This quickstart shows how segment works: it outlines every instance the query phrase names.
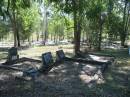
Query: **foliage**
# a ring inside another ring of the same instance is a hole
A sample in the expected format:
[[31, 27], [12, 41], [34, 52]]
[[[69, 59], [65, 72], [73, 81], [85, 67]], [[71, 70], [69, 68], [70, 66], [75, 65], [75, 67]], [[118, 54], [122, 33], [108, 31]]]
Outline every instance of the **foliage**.
[[[80, 43], [81, 33], [85, 33], [83, 37], [88, 40], [88, 45], [90, 45], [94, 47], [94, 48], [99, 47], [101, 47], [101, 43], [105, 35], [105, 39], [109, 39], [112, 43], [115, 40], [120, 39], [120, 40], [123, 46], [124, 44], [127, 36], [128, 38], [129, 28], [130, 16], [129, 12], [130, 8], [130, 1], [128, 0], [1, 0], [0, 3], [0, 12], [1, 20], [3, 20], [3, 22], [8, 22], [8, 24], [12, 23], [11, 24], [12, 29], [8, 29], [13, 33], [15, 38], [14, 41], [18, 41], [20, 36], [21, 41], [29, 38], [34, 32], [38, 34], [39, 36], [42, 31], [43, 36], [47, 36], [45, 34], [47, 31], [48, 36], [51, 36], [51, 38], [61, 40], [65, 38], [70, 39], [74, 39], [75, 47], [75, 51], [80, 50]], [[6, 27], [5, 23], [1, 23], [1, 27], [4, 29], [1, 29], [1, 36], [5, 35], [6, 37], [7, 33], [6, 29], [4, 30]], [[45, 8], [47, 13], [45, 13], [47, 16], [46, 19], [43, 15], [43, 12], [40, 12], [40, 7], [42, 6], [46, 7]], [[46, 25], [45, 22], [49, 22]]]
[[1, 21], [0, 26], [0, 39], [4, 38], [5, 37], [6, 37], [9, 32], [10, 29], [8, 28], [10, 28], [8, 24], [6, 23], [8, 22], [5, 22]]
[[18, 18], [20, 23], [20, 29], [21, 27], [20, 32], [21, 32], [20, 35], [22, 39], [26, 39], [29, 38], [34, 31], [38, 31], [38, 30], [40, 27], [39, 28], [40, 24], [40, 16], [38, 11], [38, 7], [37, 4], [33, 4], [30, 8], [25, 9], [21, 9], [19, 10], [19, 14]]

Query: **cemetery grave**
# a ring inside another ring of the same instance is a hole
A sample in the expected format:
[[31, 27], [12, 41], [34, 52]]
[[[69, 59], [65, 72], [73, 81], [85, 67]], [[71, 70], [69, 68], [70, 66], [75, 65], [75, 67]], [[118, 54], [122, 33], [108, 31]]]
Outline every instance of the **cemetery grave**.
[[40, 67], [42, 62], [39, 60], [28, 58], [24, 57], [20, 58], [19, 57], [17, 50], [17, 48], [12, 47], [10, 50], [9, 48], [7, 60], [5, 63], [0, 64], [0, 67], [1, 69], [10, 70], [12, 71], [13, 70], [16, 72], [14, 73], [8, 74], [8, 72], [6, 76], [10, 79], [10, 77], [14, 76], [12, 77], [14, 78], [18, 78], [26, 80], [26, 77], [31, 77], [32, 79], [38, 74], [38, 70]]
[[66, 57], [63, 51], [64, 50], [60, 50], [56, 52], [57, 58], [56, 60], [59, 61], [65, 61], [63, 60], [70, 61], [79, 62], [93, 65], [94, 67], [94, 65], [101, 69], [101, 70], [103, 73], [108, 66], [109, 65], [113, 62], [109, 62], [109, 60], [112, 61], [110, 59], [104, 62], [105, 61], [99, 61], [91, 59], [85, 58], [86, 57], [82, 58], [84, 57], [80, 58], [72, 58]]
[[92, 53], [88, 52], [88, 53], [79, 52], [78, 54], [79, 55], [75, 57], [81, 58], [85, 58], [87, 60], [92, 60], [100, 62], [110, 62], [110, 64], [115, 61], [116, 57], [112, 55], [106, 54], [100, 54]]

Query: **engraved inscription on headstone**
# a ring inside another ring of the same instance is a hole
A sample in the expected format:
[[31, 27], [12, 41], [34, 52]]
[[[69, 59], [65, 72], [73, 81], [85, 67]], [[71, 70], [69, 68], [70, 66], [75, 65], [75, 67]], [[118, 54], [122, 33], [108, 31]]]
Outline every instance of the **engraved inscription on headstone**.
[[52, 66], [53, 60], [51, 52], [47, 52], [47, 53], [42, 54], [42, 58], [43, 64], [45, 67], [49, 67], [51, 64]]

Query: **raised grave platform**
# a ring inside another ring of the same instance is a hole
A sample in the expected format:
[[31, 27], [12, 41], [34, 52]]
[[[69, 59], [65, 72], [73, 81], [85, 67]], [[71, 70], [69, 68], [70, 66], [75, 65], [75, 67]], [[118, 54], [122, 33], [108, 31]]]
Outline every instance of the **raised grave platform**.
[[102, 72], [104, 72], [106, 68], [107, 68], [109, 64], [112, 64], [108, 61], [105, 62], [101, 61], [94, 60], [90, 60], [83, 58], [72, 58], [66, 57], [63, 51], [64, 50], [60, 50], [56, 52], [56, 59], [58, 62], [67, 61], [79, 62], [87, 64], [90, 64], [94, 66], [95, 64], [95, 66], [98, 65]]

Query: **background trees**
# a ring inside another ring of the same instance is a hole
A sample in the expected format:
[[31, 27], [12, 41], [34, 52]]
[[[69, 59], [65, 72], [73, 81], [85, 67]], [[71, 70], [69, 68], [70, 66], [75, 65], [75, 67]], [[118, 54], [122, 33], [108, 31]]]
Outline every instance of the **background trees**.
[[101, 50], [102, 42], [105, 41], [109, 41], [110, 45], [113, 41], [121, 41], [121, 45], [125, 47], [125, 40], [127, 39], [129, 31], [130, 13], [130, 1], [128, 0], [26, 0], [1, 0], [0, 3], [0, 20], [2, 21], [0, 25], [1, 28], [0, 33], [1, 33], [0, 37], [3, 38], [6, 36], [8, 37], [8, 32], [12, 33], [14, 37], [14, 46], [20, 46], [21, 41], [27, 41], [27, 40], [31, 42], [31, 37], [33, 41], [36, 38], [37, 41], [41, 40], [45, 42], [50, 41], [50, 40], [55, 42], [58, 43], [58, 41], [64, 40], [66, 39], [74, 44], [75, 53], [79, 52], [80, 50], [81, 41], [86, 42], [89, 47], [97, 50]]

